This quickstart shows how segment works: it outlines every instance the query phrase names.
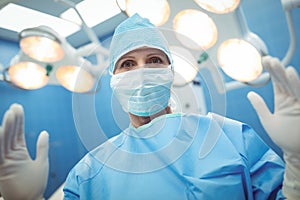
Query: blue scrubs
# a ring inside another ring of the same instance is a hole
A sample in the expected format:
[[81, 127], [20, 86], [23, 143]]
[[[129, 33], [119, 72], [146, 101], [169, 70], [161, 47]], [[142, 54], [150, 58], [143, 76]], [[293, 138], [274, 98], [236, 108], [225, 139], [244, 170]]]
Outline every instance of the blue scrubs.
[[169, 114], [156, 118], [149, 123], [138, 128], [130, 126], [120, 134], [114, 137], [87, 154], [70, 172], [65, 183], [64, 194], [64, 199], [84, 199], [89, 200], [93, 199], [130, 200], [153, 200], [170, 199], [174, 200], [197, 199], [241, 199], [267, 199], [271, 196], [278, 199], [282, 198], [280, 191], [283, 179], [284, 167], [284, 161], [260, 139], [253, 129], [242, 123], [210, 113], [206, 116], [177, 114]]

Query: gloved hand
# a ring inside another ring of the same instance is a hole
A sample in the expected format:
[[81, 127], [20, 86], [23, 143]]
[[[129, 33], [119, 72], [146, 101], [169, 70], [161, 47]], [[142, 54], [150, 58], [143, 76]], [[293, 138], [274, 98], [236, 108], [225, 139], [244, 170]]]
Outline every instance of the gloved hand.
[[48, 134], [45, 130], [40, 134], [37, 143], [36, 157], [34, 161], [31, 159], [26, 146], [24, 135], [24, 115], [22, 106], [14, 103], [6, 112], [3, 118], [2, 126], [0, 128], [0, 192], [5, 200], [32, 200], [43, 199], [43, 194], [47, 184], [49, 164], [48, 161]]
[[296, 71], [292, 66], [285, 69], [277, 58], [267, 56], [262, 59], [263, 66], [267, 69], [270, 74], [273, 83], [274, 97], [274, 113], [272, 114], [267, 107], [263, 99], [257, 94], [251, 91], [248, 95], [248, 98], [255, 109], [264, 128], [271, 138], [282, 150], [284, 154], [284, 158], [286, 165], [282, 191], [287, 199], [300, 199], [300, 81]]

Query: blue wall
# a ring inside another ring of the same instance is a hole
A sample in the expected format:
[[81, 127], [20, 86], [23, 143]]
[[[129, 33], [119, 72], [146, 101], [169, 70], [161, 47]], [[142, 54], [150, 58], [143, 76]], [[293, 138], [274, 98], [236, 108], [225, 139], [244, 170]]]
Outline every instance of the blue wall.
[[[111, 105], [112, 99], [110, 90], [108, 86], [110, 77], [106, 76], [100, 82], [100, 91], [94, 94], [82, 95], [75, 95], [59, 86], [47, 86], [41, 89], [30, 91], [22, 90], [11, 86], [6, 83], [0, 81], [0, 119], [9, 105], [15, 102], [21, 103], [24, 107], [25, 111], [25, 123], [26, 138], [30, 153], [33, 157], [35, 154], [35, 145], [37, 136], [41, 130], [47, 130], [50, 134], [50, 150], [49, 154], [50, 162], [50, 172], [46, 196], [48, 196], [63, 182], [68, 172], [77, 161], [89, 150], [109, 137], [113, 136], [128, 124], [128, 120], [125, 113], [119, 113], [115, 116], [111, 109], [114, 105]], [[264, 40], [269, 50], [270, 55], [283, 58], [288, 47], [289, 41], [289, 37], [284, 14], [279, 0], [243, 0], [242, 4], [250, 29]], [[269, 144], [280, 154], [279, 150], [270, 140], [260, 124], [256, 114], [246, 98], [247, 93], [251, 90], [258, 92], [266, 99], [268, 105], [272, 110], [273, 104], [273, 96], [271, 82], [267, 85], [260, 88], [252, 88], [248, 87], [228, 92], [226, 96], [226, 116], [250, 124], [265, 140]], [[18, 44], [12, 42], [0, 40], [0, 62], [7, 68], [11, 59], [19, 50]], [[294, 9], [293, 14], [298, 39], [296, 52], [291, 62], [300, 72], [300, 46], [299, 42], [300, 34], [300, 9]]]

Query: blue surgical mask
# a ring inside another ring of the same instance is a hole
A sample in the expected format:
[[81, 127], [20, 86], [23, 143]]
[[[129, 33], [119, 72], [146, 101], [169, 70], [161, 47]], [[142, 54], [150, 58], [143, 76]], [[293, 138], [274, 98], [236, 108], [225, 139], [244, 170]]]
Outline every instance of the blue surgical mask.
[[170, 90], [173, 80], [173, 72], [171, 67], [165, 68], [150, 68], [145, 67], [137, 69], [131, 71], [120, 73], [112, 76], [110, 84], [115, 96], [116, 96], [125, 111], [133, 114], [139, 116], [150, 116], [159, 112], [167, 107], [169, 103], [170, 95]]

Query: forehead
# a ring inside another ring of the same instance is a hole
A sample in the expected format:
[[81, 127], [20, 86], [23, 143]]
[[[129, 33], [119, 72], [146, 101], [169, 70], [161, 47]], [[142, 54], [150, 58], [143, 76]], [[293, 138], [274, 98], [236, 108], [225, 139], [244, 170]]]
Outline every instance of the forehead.
[[167, 55], [161, 50], [155, 48], [145, 47], [140, 47], [142, 48], [138, 48], [127, 53], [122, 56], [121, 56], [120, 60], [121, 59], [125, 57], [133, 56], [134, 57], [141, 57], [154, 54], [155, 55], [159, 55], [167, 57]]

